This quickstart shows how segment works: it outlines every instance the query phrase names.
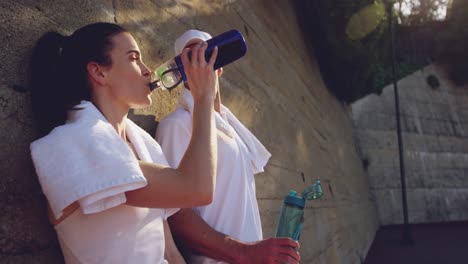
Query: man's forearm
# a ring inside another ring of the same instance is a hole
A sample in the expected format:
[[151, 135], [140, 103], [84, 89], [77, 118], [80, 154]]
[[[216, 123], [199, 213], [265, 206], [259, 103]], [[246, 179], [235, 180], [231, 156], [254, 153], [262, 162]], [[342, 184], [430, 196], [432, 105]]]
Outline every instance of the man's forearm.
[[226, 235], [215, 230], [211, 227], [197, 214], [191, 209], [182, 209], [168, 219], [173, 235], [188, 248], [197, 254], [231, 263], [239, 263], [239, 259], [245, 254], [246, 244], [236, 240]]

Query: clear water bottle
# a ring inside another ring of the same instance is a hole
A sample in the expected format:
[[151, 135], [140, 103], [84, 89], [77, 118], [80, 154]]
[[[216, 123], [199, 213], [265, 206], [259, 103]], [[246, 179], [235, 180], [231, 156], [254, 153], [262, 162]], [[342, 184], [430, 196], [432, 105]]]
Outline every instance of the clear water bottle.
[[315, 183], [309, 186], [302, 192], [301, 196], [297, 195], [297, 191], [290, 191], [284, 200], [278, 225], [275, 237], [287, 237], [291, 238], [295, 240], [299, 240], [304, 220], [304, 209], [306, 200], [312, 200], [319, 199], [323, 194], [321, 186], [320, 179], [317, 179]]
[[[245, 41], [241, 33], [237, 30], [230, 30], [214, 37], [206, 41], [208, 45], [205, 54], [205, 58], [208, 62], [210, 58], [214, 48], [218, 46], [218, 54], [214, 66], [214, 71], [242, 57], [246, 54], [247, 49]], [[152, 73], [150, 87], [151, 90], [158, 88], [165, 90], [171, 90], [175, 88], [183, 81], [187, 81], [180, 55], [177, 56], [169, 60], [161, 65]], [[188, 57], [191, 58], [191, 52], [189, 52]]]

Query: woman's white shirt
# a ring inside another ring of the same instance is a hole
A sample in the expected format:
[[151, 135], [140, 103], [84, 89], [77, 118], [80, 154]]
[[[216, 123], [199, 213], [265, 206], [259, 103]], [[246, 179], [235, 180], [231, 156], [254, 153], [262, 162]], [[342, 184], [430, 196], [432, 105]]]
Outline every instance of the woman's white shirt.
[[124, 205], [120, 205], [99, 213], [89, 214], [83, 214], [81, 210], [77, 210], [60, 223], [55, 226], [66, 262], [68, 263], [168, 263], [163, 259], [164, 253], [164, 237], [162, 219], [165, 210], [157, 209], [140, 208]]
[[[42, 189], [48, 200], [55, 218], [59, 218], [66, 207], [77, 200], [81, 207], [63, 221], [55, 226], [65, 259], [66, 263], [167, 263], [164, 259], [164, 234], [162, 221], [179, 209], [152, 209], [127, 206], [125, 192], [146, 186], [147, 182], [132, 151], [92, 103], [84, 101], [76, 107], [82, 110], [72, 111], [67, 124], [56, 128], [46, 136], [31, 144], [31, 154]], [[127, 118], [127, 135], [141, 160], [164, 165], [168, 165], [160, 147], [152, 137]]]

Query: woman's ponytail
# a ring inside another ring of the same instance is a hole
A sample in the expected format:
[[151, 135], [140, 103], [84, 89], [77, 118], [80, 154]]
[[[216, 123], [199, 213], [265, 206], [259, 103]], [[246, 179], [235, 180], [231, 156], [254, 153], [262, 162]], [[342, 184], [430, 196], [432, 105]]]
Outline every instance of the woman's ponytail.
[[65, 93], [62, 79], [64, 67], [61, 57], [62, 50], [67, 38], [56, 32], [48, 32], [41, 37], [33, 50], [31, 66], [31, 78], [30, 83], [32, 107], [35, 121], [40, 133], [43, 136], [51, 131], [55, 127], [64, 123], [67, 115], [66, 102], [64, 102]]
[[36, 124], [42, 136], [47, 134], [55, 127], [65, 123], [68, 112], [82, 100], [91, 100], [91, 90], [86, 67], [89, 62], [95, 62], [103, 66], [112, 66], [110, 55], [113, 45], [112, 36], [128, 30], [118, 25], [110, 23], [94, 23], [81, 28], [68, 37], [62, 35], [56, 32], [48, 32], [39, 39], [33, 51], [32, 59], [30, 84], [32, 104]]

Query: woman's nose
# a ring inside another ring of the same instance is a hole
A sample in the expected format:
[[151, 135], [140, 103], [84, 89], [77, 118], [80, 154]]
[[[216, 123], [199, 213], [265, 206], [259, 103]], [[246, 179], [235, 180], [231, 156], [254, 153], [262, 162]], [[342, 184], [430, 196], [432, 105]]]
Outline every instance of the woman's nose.
[[145, 65], [147, 64], [142, 63], [142, 72], [143, 76], [144, 76], [149, 78], [151, 75], [151, 70]]

